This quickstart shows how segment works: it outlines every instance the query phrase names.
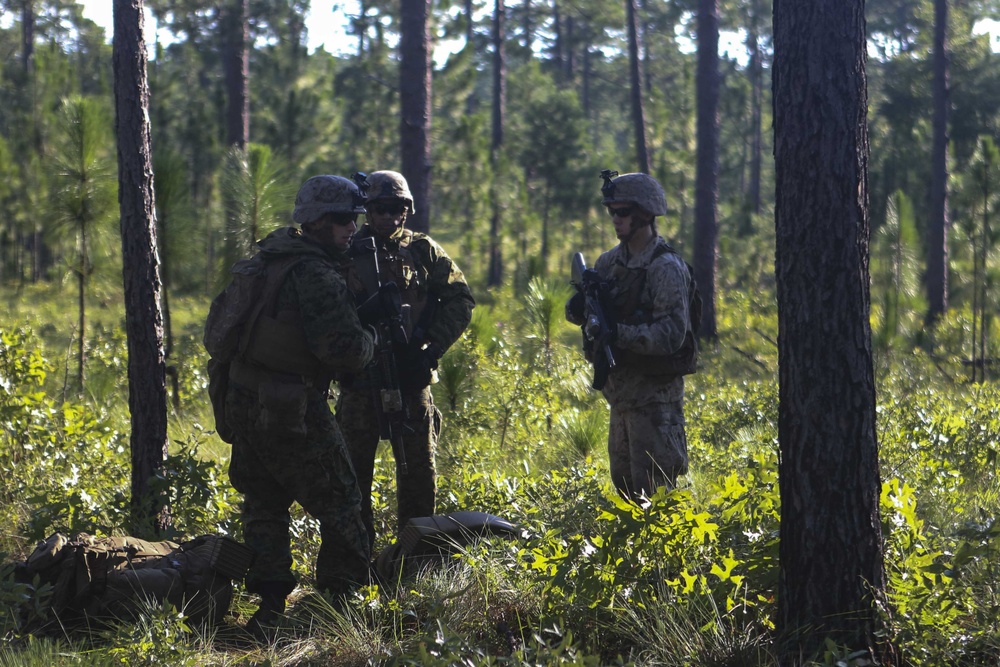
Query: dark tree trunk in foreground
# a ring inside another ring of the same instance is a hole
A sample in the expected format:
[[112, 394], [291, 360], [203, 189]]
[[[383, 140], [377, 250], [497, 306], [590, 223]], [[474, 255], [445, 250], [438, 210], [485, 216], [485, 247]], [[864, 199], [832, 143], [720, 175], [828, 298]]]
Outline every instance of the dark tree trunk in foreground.
[[407, 181], [414, 200], [415, 214], [407, 221], [407, 226], [416, 232], [429, 232], [429, 213], [431, 205], [431, 160], [430, 143], [432, 72], [429, 26], [431, 0], [401, 0], [401, 30], [399, 46], [400, 60], [400, 92], [401, 114], [400, 130], [402, 173]]
[[505, 14], [504, 0], [495, 0], [493, 27], [493, 43], [494, 49], [491, 160], [493, 167], [493, 172], [491, 199], [491, 215], [489, 247], [490, 251], [488, 273], [488, 285], [492, 287], [500, 286], [503, 272], [501, 236], [500, 232], [501, 216], [499, 197], [497, 190], [497, 172], [499, 165], [499, 156], [504, 139], [506, 88]]
[[643, 105], [643, 91], [640, 66], [636, 4], [636, 0], [626, 0], [626, 13], [627, 21], [631, 101], [636, 148], [637, 166], [638, 170], [645, 174], [650, 174], [650, 163], [645, 126], [645, 119]]
[[[248, 12], [249, 0], [227, 0], [220, 12], [219, 28], [227, 102], [225, 116], [227, 146], [244, 152], [249, 141], [249, 105], [248, 82], [249, 77]], [[253, 237], [253, 232], [244, 228], [245, 224], [240, 215], [240, 202], [234, 201], [232, 193], [223, 188], [222, 200], [226, 223], [226, 233], [224, 241], [225, 264], [227, 268], [246, 255], [247, 236], [248, 230]], [[225, 168], [231, 170], [238, 168], [227, 159]], [[250, 245], [257, 239], [249, 238]]]
[[249, 0], [228, 0], [228, 4], [223, 10], [223, 19], [220, 23], [222, 35], [225, 83], [227, 94], [226, 125], [228, 145], [244, 149], [249, 141], [249, 127], [250, 111], [248, 85], [249, 77]]
[[776, 188], [776, 267], [779, 316], [779, 475], [781, 502], [780, 559], [777, 624], [784, 666], [798, 665], [823, 647], [825, 637], [854, 649], [876, 648], [877, 604], [885, 592], [879, 512], [880, 485], [875, 425], [875, 395], [870, 327], [867, 103], [864, 0], [774, 1], [774, 97]]
[[693, 259], [693, 271], [703, 299], [703, 316], [698, 336], [707, 339], [717, 338], [715, 299], [717, 240], [717, 198], [719, 163], [719, 119], [718, 115], [720, 80], [718, 69], [719, 20], [716, 0], [699, 0], [697, 24], [697, 77], [696, 81], [697, 113], [697, 141]]
[[134, 533], [141, 535], [156, 535], [166, 525], [167, 515], [164, 497], [154, 497], [149, 484], [161, 469], [167, 452], [167, 421], [165, 367], [160, 299], [160, 281], [156, 248], [156, 232], [148, 108], [147, 58], [143, 38], [143, 0], [114, 0], [113, 62], [118, 146], [119, 188], [127, 344], [132, 467], [131, 491]]
[[950, 105], [949, 80], [949, 59], [947, 37], [948, 11], [948, 0], [935, 0], [933, 75], [933, 140], [931, 174], [927, 282], [928, 304], [927, 322], [933, 322], [948, 309], [948, 230], [949, 226], [947, 206], [948, 172], [948, 129]]

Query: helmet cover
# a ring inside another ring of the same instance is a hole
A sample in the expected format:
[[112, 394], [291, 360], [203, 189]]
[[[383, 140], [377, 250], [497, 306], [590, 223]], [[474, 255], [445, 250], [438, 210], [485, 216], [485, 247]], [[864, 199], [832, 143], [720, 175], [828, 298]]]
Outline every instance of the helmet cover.
[[605, 181], [601, 189], [603, 197], [601, 201], [602, 205], [625, 202], [634, 203], [657, 217], [667, 214], [667, 204], [664, 190], [656, 179], [644, 173], [631, 173], [619, 175], [615, 172], [606, 171], [601, 174]]
[[314, 222], [328, 213], [364, 213], [365, 194], [354, 181], [340, 176], [330, 175], [318, 175], [307, 179], [300, 188], [297, 194], [293, 214], [293, 221], [301, 225]]
[[415, 213], [413, 198], [405, 178], [401, 173], [395, 171], [381, 170], [368, 174], [368, 185], [369, 201], [380, 199], [401, 199], [406, 200], [410, 214]]

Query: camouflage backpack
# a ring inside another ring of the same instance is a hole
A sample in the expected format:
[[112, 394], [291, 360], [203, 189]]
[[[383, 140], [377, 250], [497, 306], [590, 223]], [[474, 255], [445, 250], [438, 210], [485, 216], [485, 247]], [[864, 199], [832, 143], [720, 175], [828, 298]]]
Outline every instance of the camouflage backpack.
[[203, 343], [210, 356], [208, 365], [209, 391], [218, 434], [223, 441], [232, 443], [233, 435], [226, 422], [225, 415], [225, 399], [228, 388], [230, 364], [246, 347], [254, 325], [266, 306], [276, 298], [278, 291], [289, 271], [301, 260], [303, 256], [290, 256], [268, 261], [259, 253], [251, 258], [237, 261], [231, 271], [233, 277], [229, 284], [212, 302], [206, 322]]
[[55, 533], [40, 543], [24, 562], [15, 565], [14, 581], [29, 587], [34, 607], [20, 610], [27, 630], [43, 632], [50, 629], [81, 627], [112, 620], [133, 620], [150, 607], [169, 603], [183, 612], [191, 623], [219, 623], [230, 605], [233, 579], [243, 579], [254, 554], [248, 547], [224, 536], [205, 535], [186, 542], [150, 542], [131, 537], [93, 537], [82, 532], [71, 537]]

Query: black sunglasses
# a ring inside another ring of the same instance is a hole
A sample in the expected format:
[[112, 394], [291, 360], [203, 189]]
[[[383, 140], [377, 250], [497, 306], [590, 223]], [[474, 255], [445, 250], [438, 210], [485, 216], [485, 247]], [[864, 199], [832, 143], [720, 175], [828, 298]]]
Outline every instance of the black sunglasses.
[[401, 215], [407, 211], [407, 204], [403, 202], [398, 202], [389, 204], [385, 203], [374, 203], [369, 205], [369, 210], [380, 215]]
[[357, 222], [358, 213], [334, 213], [336, 214], [331, 214], [329, 219], [332, 224], [339, 226], [346, 226]]
[[614, 208], [608, 207], [608, 213], [612, 218], [616, 216], [620, 218], [626, 218], [632, 215], [633, 211], [633, 207], [626, 207]]

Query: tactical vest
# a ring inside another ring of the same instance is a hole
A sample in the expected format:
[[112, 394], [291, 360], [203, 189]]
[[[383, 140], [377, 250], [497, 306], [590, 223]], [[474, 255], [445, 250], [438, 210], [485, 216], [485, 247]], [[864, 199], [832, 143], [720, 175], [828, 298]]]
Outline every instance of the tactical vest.
[[[651, 324], [654, 304], [644, 293], [647, 272], [647, 268], [630, 268], [617, 263], [611, 270], [612, 283], [611, 306], [618, 322], [629, 325]], [[694, 373], [697, 367], [697, 343], [690, 325], [680, 349], [668, 355], [651, 355], [618, 348], [614, 350], [616, 365], [652, 376], [678, 376]], [[654, 249], [651, 261], [675, 251], [668, 246], [659, 245]], [[690, 293], [696, 290], [688, 268], [691, 285], [688, 298], [696, 298]]]
[[426, 245], [427, 241], [404, 231], [399, 243], [391, 239], [384, 242], [376, 241], [378, 270], [378, 276], [375, 272], [375, 265], [370, 255], [359, 255], [344, 277], [360, 302], [378, 291], [378, 285], [393, 282], [399, 287], [402, 304], [404, 326], [408, 338], [412, 337], [414, 330], [420, 322], [429, 301], [429, 273], [427, 267], [420, 261], [422, 253], [415, 247], [419, 244]]
[[323, 364], [310, 350], [306, 339], [300, 311], [296, 308], [278, 308], [280, 291], [293, 267], [304, 258], [300, 255], [276, 258], [268, 262], [268, 275], [261, 299], [261, 311], [252, 326], [245, 332], [240, 345], [243, 360], [248, 364], [261, 367], [277, 373], [300, 375], [306, 380], [321, 379]]

